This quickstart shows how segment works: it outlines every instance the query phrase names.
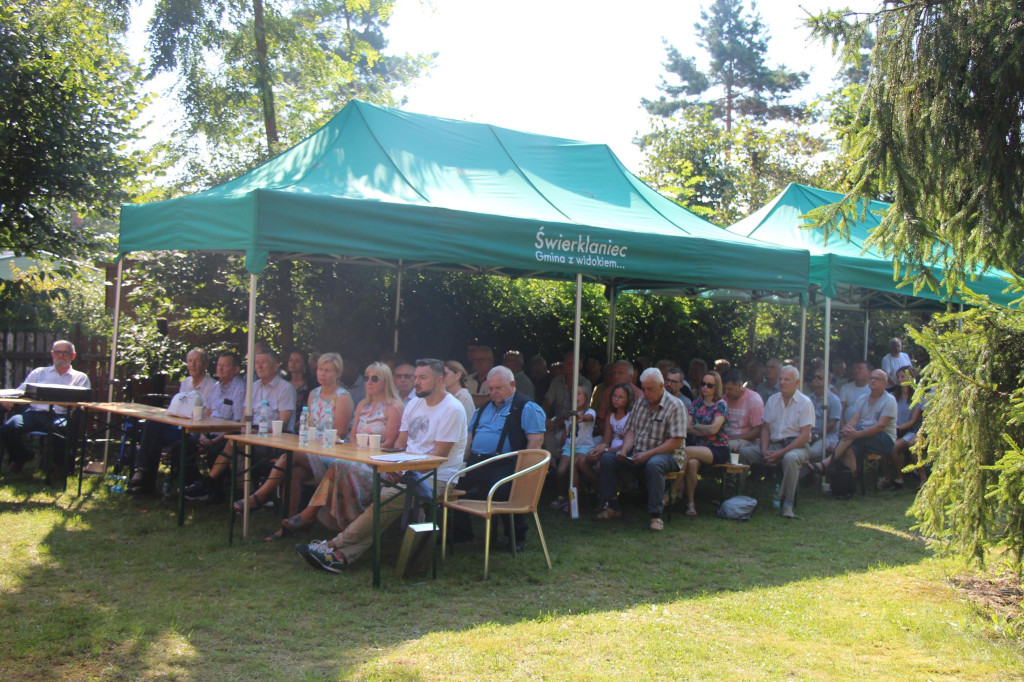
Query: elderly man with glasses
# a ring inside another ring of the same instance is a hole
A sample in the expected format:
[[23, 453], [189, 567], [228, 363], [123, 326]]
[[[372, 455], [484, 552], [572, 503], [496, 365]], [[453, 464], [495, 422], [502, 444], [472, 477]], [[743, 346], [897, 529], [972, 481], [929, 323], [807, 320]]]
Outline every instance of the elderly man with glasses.
[[[66, 408], [57, 405], [51, 409], [50, 405], [33, 403], [23, 412], [9, 417], [0, 428], [0, 438], [9, 455], [8, 471], [14, 473], [21, 471], [25, 462], [33, 456], [27, 450], [23, 441], [24, 434], [34, 431], [64, 430], [66, 420]], [[45, 367], [37, 367], [29, 373], [18, 389], [24, 390], [27, 384], [51, 384], [82, 387], [91, 387], [88, 375], [72, 368], [72, 363], [76, 356], [74, 345], [68, 340], [58, 340], [53, 343], [51, 353], [53, 365]]]

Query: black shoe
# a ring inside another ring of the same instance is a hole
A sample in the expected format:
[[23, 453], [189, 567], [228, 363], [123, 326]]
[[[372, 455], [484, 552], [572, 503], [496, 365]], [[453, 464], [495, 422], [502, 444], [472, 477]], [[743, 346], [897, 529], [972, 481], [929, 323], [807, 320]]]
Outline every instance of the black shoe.
[[515, 550], [517, 553], [522, 552], [525, 550], [526, 544], [526, 540], [524, 539], [516, 543]]

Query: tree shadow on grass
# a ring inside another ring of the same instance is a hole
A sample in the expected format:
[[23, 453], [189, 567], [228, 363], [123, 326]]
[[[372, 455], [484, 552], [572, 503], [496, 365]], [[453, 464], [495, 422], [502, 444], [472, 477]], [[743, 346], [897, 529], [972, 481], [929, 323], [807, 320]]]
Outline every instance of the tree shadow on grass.
[[[89, 498], [58, 497], [58, 504], [5, 502], [0, 507], [6, 523], [38, 547], [5, 567], [9, 585], [0, 596], [0, 610], [13, 625], [0, 634], [4, 655], [0, 673], [9, 678], [282, 677], [340, 675], [361, 665], [385, 649], [432, 632], [469, 630], [483, 623], [508, 624], [556, 615], [611, 611], [717, 593], [740, 591], [919, 562], [929, 555], [924, 543], [910, 533], [905, 511], [912, 498], [908, 493], [885, 493], [838, 503], [812, 492], [802, 494], [798, 511], [804, 519], [789, 522], [762, 508], [746, 523], [715, 519], [710, 505], [694, 520], [677, 510], [662, 533], [649, 532], [645, 510], [626, 506], [624, 520], [612, 522], [576, 521], [545, 508], [540, 515], [555, 568], [548, 572], [532, 522], [527, 551], [514, 558], [508, 551], [492, 551], [490, 580], [482, 581], [483, 541], [457, 546], [435, 580], [399, 580], [392, 571], [400, 538], [397, 528], [385, 538], [384, 591], [372, 590], [369, 554], [342, 576], [313, 571], [292, 549], [295, 540], [275, 543], [258, 541], [278, 525], [276, 516], [264, 512], [253, 516], [253, 539], [226, 546], [226, 506], [190, 506], [185, 528], [176, 528], [174, 503], [151, 498], [139, 500], [99, 492]], [[301, 540], [327, 536], [322, 530]]]

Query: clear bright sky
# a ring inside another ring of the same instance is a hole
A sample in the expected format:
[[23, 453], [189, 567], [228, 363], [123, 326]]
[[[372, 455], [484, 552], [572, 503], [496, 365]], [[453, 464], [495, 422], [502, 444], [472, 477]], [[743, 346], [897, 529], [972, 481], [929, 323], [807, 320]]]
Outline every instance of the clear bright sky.
[[[630, 170], [638, 172], [642, 155], [632, 141], [638, 132], [646, 131], [648, 118], [639, 103], [642, 97], [657, 99], [666, 56], [663, 38], [686, 56], [694, 56], [702, 68], [707, 60], [698, 44], [693, 26], [711, 0], [640, 0], [612, 2], [605, 0], [521, 0], [511, 3], [488, 0], [398, 0], [388, 35], [391, 53], [439, 52], [433, 70], [407, 90], [408, 111], [487, 123], [530, 132], [608, 144]], [[757, 2], [757, 9], [770, 32], [768, 66], [784, 65], [810, 74], [810, 81], [801, 99], [808, 100], [831, 89], [838, 66], [829, 48], [812, 39], [802, 23], [808, 12], [860, 3], [820, 0], [788, 1], [778, 0]]]
[[[390, 53], [439, 53], [432, 70], [405, 91], [408, 111], [450, 118], [475, 121], [535, 133], [608, 144], [631, 172], [638, 173], [643, 156], [632, 140], [648, 127], [648, 118], [640, 104], [641, 97], [657, 98], [666, 56], [663, 38], [686, 56], [694, 56], [703, 68], [707, 58], [696, 42], [694, 24], [711, 0], [639, 0], [612, 2], [608, 0], [522, 0], [512, 3], [489, 0], [398, 0], [388, 33]], [[803, 21], [807, 15], [834, 6], [876, 4], [843, 0], [769, 0], [757, 3], [757, 9], [770, 32], [768, 64], [808, 72], [811, 80], [799, 99], [808, 101], [832, 89], [837, 66], [829, 48], [811, 40]], [[137, 58], [144, 58], [145, 22], [152, 13], [153, 0], [144, 0], [134, 11], [129, 48]], [[149, 115], [155, 122], [146, 135], [154, 138], [170, 127], [169, 114], [180, 109], [165, 101], [151, 106]], [[161, 96], [174, 81], [163, 75], [150, 85]]]

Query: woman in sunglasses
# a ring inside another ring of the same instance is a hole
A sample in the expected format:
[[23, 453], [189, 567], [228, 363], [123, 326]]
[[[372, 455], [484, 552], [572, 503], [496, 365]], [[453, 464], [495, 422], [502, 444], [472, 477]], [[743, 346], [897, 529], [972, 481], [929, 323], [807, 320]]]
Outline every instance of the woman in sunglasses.
[[460, 362], [453, 360], [445, 361], [444, 378], [444, 383], [446, 391], [454, 396], [463, 406], [466, 411], [468, 424], [475, 412], [475, 405], [472, 397], [466, 386], [467, 371]]
[[[372, 502], [372, 470], [366, 465], [332, 458], [330, 463], [307, 507], [297, 514], [283, 521], [281, 530], [269, 539], [289, 536], [295, 532], [312, 528], [318, 520], [329, 529], [339, 531], [343, 529], [363, 512]], [[403, 406], [390, 368], [385, 363], [373, 362], [364, 371], [366, 397], [356, 406], [353, 433], [380, 434], [382, 448], [393, 447], [400, 429]]]
[[[690, 408], [690, 422], [688, 428], [688, 439], [691, 444], [685, 447], [685, 460], [683, 464], [687, 502], [687, 515], [696, 516], [694, 497], [700, 464], [720, 464], [728, 462], [730, 457], [727, 437], [725, 427], [728, 421], [728, 409], [723, 397], [723, 385], [719, 374], [714, 371], [704, 373], [698, 386], [698, 396], [692, 402]], [[681, 495], [677, 489], [677, 497]]]

